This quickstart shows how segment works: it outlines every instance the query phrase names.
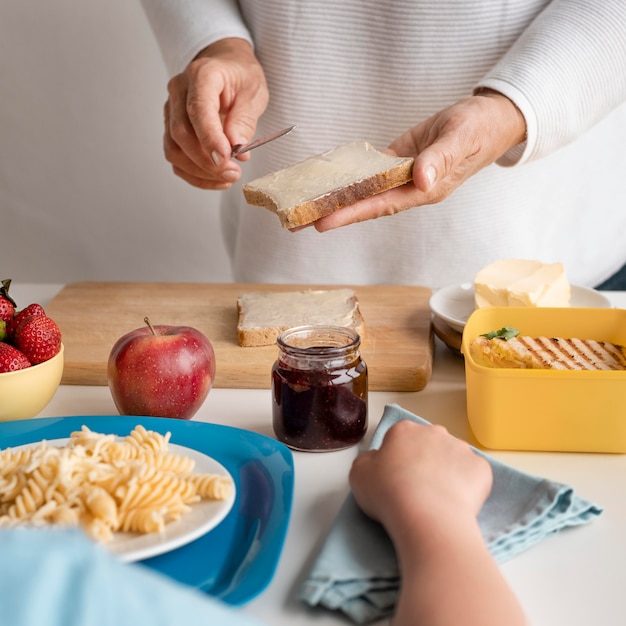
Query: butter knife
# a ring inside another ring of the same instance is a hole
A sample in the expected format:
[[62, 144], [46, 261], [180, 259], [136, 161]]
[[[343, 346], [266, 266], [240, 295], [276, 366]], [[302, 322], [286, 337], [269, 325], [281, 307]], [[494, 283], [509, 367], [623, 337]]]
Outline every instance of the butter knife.
[[296, 125], [276, 132], [246, 144], [236, 144], [232, 147], [231, 158], [237, 156], [274, 140], [286, 135], [296, 128]]

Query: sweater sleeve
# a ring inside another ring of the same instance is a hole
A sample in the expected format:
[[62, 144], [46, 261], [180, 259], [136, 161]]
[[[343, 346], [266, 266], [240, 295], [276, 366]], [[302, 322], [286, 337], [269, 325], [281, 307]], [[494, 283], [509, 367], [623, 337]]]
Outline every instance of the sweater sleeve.
[[233, 626], [262, 626], [261, 622], [198, 590], [178, 582], [142, 565], [123, 562], [75, 528], [4, 528], [0, 533], [0, 604], [2, 608], [2, 623], [14, 626], [90, 626], [105, 625], [126, 626], [143, 624], [164, 625], [207, 626], [213, 624]]
[[170, 0], [140, 0], [161, 51], [169, 76], [180, 73], [199, 51], [214, 42], [224, 38], [233, 37], [245, 39], [252, 44], [252, 38], [240, 14], [236, 0], [178, 0], [174, 3]]
[[501, 92], [514, 102], [524, 115], [527, 125], [527, 141], [504, 155], [499, 161], [499, 165], [513, 165], [545, 156], [573, 141], [626, 100], [626, 2], [619, 0], [553, 0], [531, 24], [507, 53], [480, 82], [476, 87], [487, 87]]

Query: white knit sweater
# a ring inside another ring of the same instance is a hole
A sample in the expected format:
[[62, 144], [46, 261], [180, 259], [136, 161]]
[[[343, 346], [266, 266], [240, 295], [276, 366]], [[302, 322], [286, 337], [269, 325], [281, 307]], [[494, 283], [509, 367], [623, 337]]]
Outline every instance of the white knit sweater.
[[497, 258], [512, 257], [564, 262], [571, 283], [593, 287], [626, 263], [626, 208], [622, 178], [626, 172], [626, 1], [615, 0], [367, 0], [142, 0], [171, 75], [180, 72], [199, 50], [220, 38], [236, 36], [251, 40], [266, 71], [271, 101], [259, 124], [258, 135], [298, 123], [298, 128], [288, 137], [257, 150], [244, 168], [245, 181], [352, 140], [365, 140], [384, 148], [401, 132], [470, 93], [477, 86], [492, 87], [510, 97], [523, 112], [528, 126], [528, 142], [465, 183], [444, 202], [321, 234], [309, 228], [294, 234], [281, 229], [277, 218], [264, 209], [246, 205], [239, 184], [223, 195], [223, 228], [237, 280], [246, 282], [399, 283], [437, 287], [471, 280], [478, 269]]

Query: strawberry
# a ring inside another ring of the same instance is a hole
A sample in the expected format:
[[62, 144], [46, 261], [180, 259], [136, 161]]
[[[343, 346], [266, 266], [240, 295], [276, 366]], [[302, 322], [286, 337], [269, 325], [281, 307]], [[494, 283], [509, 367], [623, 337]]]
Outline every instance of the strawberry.
[[61, 332], [57, 324], [50, 318], [45, 315], [32, 315], [23, 320], [16, 329], [13, 338], [13, 342], [16, 347], [25, 354], [27, 359], [34, 365], [48, 360], [54, 356], [59, 352], [61, 344]]
[[6, 279], [1, 281], [0, 292], [0, 320], [6, 323], [13, 319], [15, 312], [16, 302], [8, 295], [11, 279]]
[[39, 315], [45, 315], [45, 311], [41, 305], [36, 303], [32, 303], [20, 311], [7, 323], [6, 332], [6, 337], [8, 341], [13, 341], [18, 327], [26, 318]]
[[0, 373], [10, 372], [30, 367], [31, 364], [26, 356], [16, 348], [6, 343], [0, 343]]
[[15, 308], [7, 298], [0, 296], [0, 320], [6, 323], [10, 321], [14, 316]]

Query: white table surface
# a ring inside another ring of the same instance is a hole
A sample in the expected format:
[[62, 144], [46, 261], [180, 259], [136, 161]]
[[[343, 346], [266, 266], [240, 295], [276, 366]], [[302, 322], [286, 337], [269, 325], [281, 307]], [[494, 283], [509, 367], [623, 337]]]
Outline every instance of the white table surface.
[[[503, 572], [525, 607], [531, 622], [534, 626], [623, 625], [626, 621], [626, 455], [563, 453], [489, 452], [493, 456], [522, 470], [572, 485], [580, 495], [604, 507], [605, 513], [589, 525], [565, 531], [549, 538], [502, 566]], [[348, 490], [347, 475], [352, 460], [360, 448], [356, 447], [345, 451], [319, 454], [294, 452], [295, 486], [293, 509], [285, 545], [274, 578], [264, 592], [239, 609], [274, 626], [327, 626], [349, 623], [339, 615], [323, 609], [312, 610], [297, 600], [296, 593]], [[429, 421], [445, 425], [450, 432], [475, 444], [467, 425], [463, 361], [437, 340], [433, 376], [427, 387], [419, 392], [371, 392], [369, 398], [370, 429], [361, 447], [365, 447], [386, 403], [396, 403]], [[272, 436], [270, 391], [263, 390], [214, 389], [194, 419], [233, 426]], [[63, 385], [39, 417], [117, 414], [107, 387]], [[12, 294], [22, 307], [31, 302], [47, 303], [63, 285], [20, 285], [13, 281]], [[606, 292], [615, 306], [626, 308], [626, 292]]]

